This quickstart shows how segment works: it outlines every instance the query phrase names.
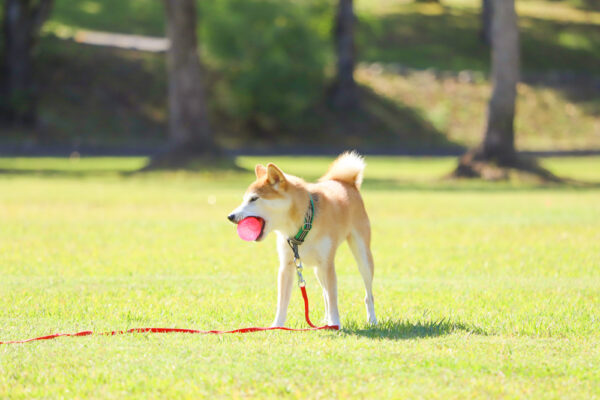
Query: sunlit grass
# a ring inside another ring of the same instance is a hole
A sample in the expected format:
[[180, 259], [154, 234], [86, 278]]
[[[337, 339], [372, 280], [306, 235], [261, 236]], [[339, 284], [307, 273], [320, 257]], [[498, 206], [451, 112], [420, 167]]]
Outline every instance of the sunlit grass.
[[[561, 1], [525, 0], [527, 1], [516, 1], [518, 16], [545, 19], [555, 21], [592, 24], [600, 24], [600, 12], [577, 7], [574, 1]], [[481, 7], [481, 0], [442, 0], [439, 4], [433, 3], [418, 3], [411, 0], [358, 0], [356, 6], [359, 11], [383, 15], [395, 12], [417, 11], [424, 14], [434, 15], [443, 13], [450, 8], [473, 10], [479, 10]]]
[[[366, 326], [361, 278], [345, 245], [336, 258], [343, 328], [342, 332], [262, 333], [230, 336], [148, 335], [72, 338], [0, 347], [0, 398], [82, 397], [99, 398], [298, 397], [439, 398], [503, 397], [518, 398], [591, 398], [599, 393], [600, 265], [600, 189], [525, 183], [440, 182], [438, 178], [453, 166], [455, 158], [423, 159], [369, 156], [363, 193], [373, 226], [376, 308], [381, 324], [376, 328]], [[224, 329], [269, 324], [275, 312], [277, 263], [273, 237], [258, 245], [242, 242], [224, 216], [237, 205], [253, 172], [171, 172], [125, 175], [145, 161], [141, 158], [49, 159], [0, 159], [0, 194], [0, 340], [23, 338], [56, 332], [90, 329], [97, 331], [152, 326]], [[257, 162], [275, 161], [288, 172], [314, 179], [323, 173], [331, 157], [241, 157], [238, 164], [249, 169]], [[543, 160], [556, 172], [600, 182], [600, 157]], [[317, 281], [308, 272], [307, 276], [313, 319], [318, 321], [323, 311]], [[294, 292], [288, 326], [304, 327], [299, 293]]]

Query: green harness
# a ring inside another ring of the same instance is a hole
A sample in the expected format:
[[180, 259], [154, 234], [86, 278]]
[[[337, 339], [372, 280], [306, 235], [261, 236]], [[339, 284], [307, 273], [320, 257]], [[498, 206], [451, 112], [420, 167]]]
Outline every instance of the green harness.
[[309, 231], [311, 230], [315, 211], [314, 203], [312, 195], [309, 194], [310, 205], [306, 213], [304, 218], [304, 222], [303, 226], [299, 229], [298, 233], [292, 238], [288, 238], [287, 241], [293, 252], [294, 258], [294, 263], [296, 267], [298, 278], [298, 284], [302, 289], [305, 285], [305, 282], [303, 278], [302, 273], [303, 268], [298, 249], [298, 246], [303, 243]]
[[311, 229], [315, 212], [315, 208], [314, 203], [313, 196], [309, 194], [310, 203], [307, 211], [304, 218], [304, 224], [300, 228], [296, 235], [292, 238], [288, 238], [288, 243], [297, 256], [297, 247], [303, 243], [307, 235]]

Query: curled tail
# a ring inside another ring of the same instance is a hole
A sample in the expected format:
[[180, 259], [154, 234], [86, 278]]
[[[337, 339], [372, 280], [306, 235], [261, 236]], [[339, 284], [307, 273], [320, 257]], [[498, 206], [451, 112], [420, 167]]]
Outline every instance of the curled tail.
[[346, 152], [342, 154], [333, 162], [324, 176], [319, 179], [319, 181], [336, 180], [354, 185], [359, 190], [363, 180], [363, 173], [366, 165], [363, 157], [353, 150], [352, 152]]

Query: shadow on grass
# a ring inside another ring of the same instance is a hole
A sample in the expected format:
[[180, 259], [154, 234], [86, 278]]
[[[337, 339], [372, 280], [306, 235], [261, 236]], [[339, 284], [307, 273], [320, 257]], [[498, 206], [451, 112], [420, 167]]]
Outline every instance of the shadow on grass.
[[419, 338], [437, 337], [460, 332], [479, 335], [489, 335], [484, 330], [478, 327], [443, 319], [439, 321], [423, 321], [413, 322], [406, 320], [386, 320], [373, 327], [360, 327], [357, 325], [344, 326], [342, 330], [342, 334], [372, 338], [380, 338], [396, 340], [401, 340]]
[[210, 167], [203, 164], [192, 163], [186, 167], [163, 168], [159, 168], [147, 170], [142, 169], [126, 170], [112, 168], [85, 170], [53, 169], [45, 169], [47, 168], [34, 169], [0, 168], [0, 175], [29, 176], [64, 178], [73, 178], [82, 179], [107, 176], [129, 177], [142, 176], [149, 173], [159, 173], [179, 172], [181, 171], [189, 173], [212, 173], [216, 174], [221, 173], [250, 173], [250, 171], [232, 162], [226, 165], [217, 165]]
[[[579, 191], [596, 190], [600, 189], [600, 182], [586, 182], [570, 180], [560, 183], [521, 182], [507, 181], [491, 182], [480, 180], [424, 179], [420, 180], [385, 178], [370, 178], [366, 177], [361, 188], [368, 191], [391, 191], [400, 192], [407, 191], [434, 192], [485, 192], [492, 193], [505, 192], [559, 190]], [[140, 176], [151, 174], [165, 174], [182, 172], [191, 174], [198, 173], [219, 176], [223, 174], [252, 174], [252, 171], [241, 166], [234, 162], [226, 162], [221, 165], [208, 166], [201, 162], [189, 165], [184, 168], [160, 169], [152, 171], [142, 171], [138, 168], [119, 168], [115, 166], [97, 167], [87, 169], [83, 166], [79, 168], [57, 168], [39, 166], [39, 168], [20, 168], [0, 167], [0, 175], [27, 176], [50, 178], [68, 178], [83, 179], [101, 177], [120, 177], [124, 178]]]
[[346, 110], [338, 111], [325, 104], [318, 105], [300, 126], [296, 127], [297, 132], [290, 136], [297, 144], [313, 146], [317, 148], [329, 147], [336, 148], [355, 148], [367, 153], [371, 149], [401, 149], [405, 151], [425, 151], [432, 149], [447, 151], [461, 152], [465, 149], [458, 144], [449, 140], [446, 134], [438, 129], [419, 112], [374, 92], [370, 87], [360, 86], [359, 91], [360, 105], [350, 111]]
[[235, 158], [223, 155], [219, 156], [207, 155], [197, 155], [192, 153], [182, 154], [175, 152], [173, 153], [166, 153], [149, 159], [145, 166], [136, 171], [124, 173], [126, 175], [142, 174], [152, 172], [168, 172], [176, 171], [217, 173], [220, 172], [249, 172], [247, 169], [238, 165]]
[[0, 175], [30, 176], [49, 177], [59, 177], [82, 178], [80, 179], [91, 177], [106, 176], [123, 174], [127, 174], [131, 172], [125, 172], [113, 169], [97, 170], [90, 171], [74, 170], [46, 169], [20, 169], [0, 168]]
[[492, 193], [497, 192], [538, 191], [563, 189], [580, 191], [600, 189], [600, 182], [587, 182], [570, 180], [560, 183], [517, 182], [508, 181], [492, 182], [481, 180], [455, 180], [445, 179], [418, 181], [395, 179], [373, 178], [365, 178], [362, 187], [367, 190], [378, 191], [412, 191], [435, 192], [458, 192], [463, 191], [486, 192]]
[[160, 178], [161, 174], [183, 173], [198, 174], [209, 178], [214, 175], [215, 177], [229, 176], [237, 174], [248, 174], [253, 172], [239, 165], [235, 158], [225, 158], [207, 163], [200, 159], [195, 159], [183, 166], [170, 168], [157, 168], [153, 170], [142, 170], [147, 163], [143, 157], [115, 156], [102, 157], [88, 156], [82, 158], [62, 157], [53, 156], [49, 157], [25, 157], [21, 155], [17, 157], [0, 157], [0, 175], [29, 176], [48, 178], [65, 178], [82, 179], [108, 177], [119, 177], [123, 178], [148, 175], [150, 173], [156, 174]]
[[[95, 147], [134, 147], [138, 144], [143, 147], [153, 147], [166, 141], [166, 81], [163, 76], [166, 70], [164, 55], [117, 49], [88, 46], [46, 35], [42, 40], [37, 61], [37, 74], [40, 85], [40, 117], [43, 123], [26, 138], [41, 145], [66, 144]], [[26, 139], [21, 135], [20, 140]]]

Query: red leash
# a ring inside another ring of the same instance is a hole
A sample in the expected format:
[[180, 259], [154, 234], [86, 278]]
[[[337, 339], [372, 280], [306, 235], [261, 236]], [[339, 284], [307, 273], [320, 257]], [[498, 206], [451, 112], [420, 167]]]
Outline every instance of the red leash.
[[[309, 316], [309, 307], [307, 294], [304, 286], [300, 286], [304, 302], [305, 314], [305, 320], [311, 328], [301, 328], [271, 327], [251, 327], [225, 331], [213, 330], [207, 331], [190, 329], [172, 328], [134, 328], [123, 331], [113, 331], [100, 333], [100, 335], [108, 335], [112, 336], [129, 333], [179, 333], [202, 334], [217, 334], [240, 333], [247, 333], [273, 330], [292, 331], [332, 330], [339, 330], [339, 325], [326, 325], [318, 327], [311, 322]], [[59, 337], [86, 336], [94, 335], [94, 331], [83, 331], [75, 333], [61, 333], [22, 340], [8, 341], [0, 341], [0, 345], [5, 344], [14, 344], [25, 343], [35, 341], [54, 339]]]
[[[301, 290], [304, 303], [305, 313], [305, 319], [310, 328], [303, 328], [269, 327], [249, 327], [226, 331], [212, 330], [208, 331], [176, 328], [134, 328], [123, 331], [113, 331], [100, 333], [100, 335], [108, 335], [112, 336], [129, 333], [179, 333], [202, 334], [217, 334], [240, 333], [245, 333], [274, 330], [293, 331], [334, 330], [340, 330], [339, 325], [326, 325], [318, 327], [313, 324], [309, 317], [309, 306], [308, 299], [305, 287], [305, 281], [302, 274], [303, 267], [298, 250], [298, 245], [302, 243], [306, 234], [310, 229], [312, 225], [312, 211], [310, 215], [310, 220], [305, 220], [305, 225], [300, 230], [294, 239], [288, 239], [288, 243], [292, 249], [294, 257], [294, 263], [298, 278], [298, 284]], [[84, 331], [75, 333], [61, 333], [22, 340], [0, 342], [0, 345], [5, 344], [14, 344], [25, 343], [34, 341], [47, 340], [65, 336], [87, 336], [94, 335], [94, 331]], [[311, 211], [314, 207], [312, 197], [311, 198]]]

